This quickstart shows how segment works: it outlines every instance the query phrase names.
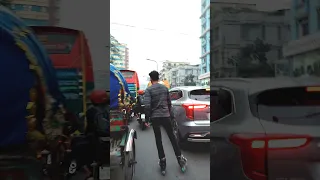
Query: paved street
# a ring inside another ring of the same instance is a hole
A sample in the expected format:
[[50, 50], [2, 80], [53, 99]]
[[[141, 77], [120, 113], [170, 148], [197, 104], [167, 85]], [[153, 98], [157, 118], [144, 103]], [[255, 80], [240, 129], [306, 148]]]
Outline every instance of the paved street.
[[131, 123], [131, 128], [137, 129], [138, 138], [136, 142], [136, 153], [137, 159], [135, 180], [160, 180], [164, 179], [169, 180], [210, 180], [210, 161], [209, 146], [200, 144], [193, 145], [186, 150], [183, 151], [184, 156], [188, 159], [188, 168], [185, 174], [181, 173], [180, 169], [177, 163], [175, 155], [169, 139], [165, 132], [162, 128], [162, 133], [164, 149], [166, 154], [167, 162], [167, 173], [165, 177], [161, 175], [158, 164], [158, 155], [155, 143], [154, 133], [153, 132], [152, 127], [144, 131], [140, 130], [137, 121]]

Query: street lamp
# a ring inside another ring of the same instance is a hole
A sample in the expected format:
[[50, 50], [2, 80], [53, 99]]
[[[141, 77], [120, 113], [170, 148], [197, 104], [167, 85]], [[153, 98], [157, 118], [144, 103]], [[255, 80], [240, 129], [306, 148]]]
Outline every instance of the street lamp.
[[155, 60], [150, 59], [146, 59], [147, 61], [151, 61], [156, 63], [157, 69], [158, 72], [158, 62]]

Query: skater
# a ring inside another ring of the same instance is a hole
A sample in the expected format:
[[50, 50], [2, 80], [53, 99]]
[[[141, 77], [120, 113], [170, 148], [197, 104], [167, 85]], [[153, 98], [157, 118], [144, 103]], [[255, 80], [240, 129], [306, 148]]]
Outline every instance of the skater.
[[144, 97], [145, 110], [146, 116], [151, 118], [151, 120], [155, 136], [156, 144], [158, 150], [159, 162], [162, 174], [165, 175], [166, 169], [166, 160], [162, 142], [160, 126], [163, 126], [167, 133], [173, 147], [179, 165], [183, 173], [186, 169], [186, 164], [187, 160], [181, 153], [181, 151], [174, 134], [172, 125], [170, 113], [171, 109], [171, 102], [169, 94], [169, 91], [167, 87], [159, 83], [159, 74], [156, 70], [149, 73], [149, 74], [152, 85], [146, 89]]

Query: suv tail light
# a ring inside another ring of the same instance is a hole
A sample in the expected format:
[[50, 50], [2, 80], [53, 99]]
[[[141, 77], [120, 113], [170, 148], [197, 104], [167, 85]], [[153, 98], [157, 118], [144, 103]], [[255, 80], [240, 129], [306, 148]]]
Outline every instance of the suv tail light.
[[311, 138], [309, 136], [303, 135], [271, 134], [273, 135], [259, 134], [235, 134], [231, 136], [230, 141], [239, 147], [241, 151], [241, 157], [243, 169], [247, 177], [253, 180], [267, 180], [267, 152], [273, 150], [285, 150], [299, 148], [306, 146], [310, 142]]
[[204, 109], [208, 107], [208, 105], [202, 104], [184, 104], [182, 105], [185, 109], [187, 118], [192, 119], [190, 120], [195, 120], [194, 115], [194, 111], [199, 110], [197, 109], [201, 110]]

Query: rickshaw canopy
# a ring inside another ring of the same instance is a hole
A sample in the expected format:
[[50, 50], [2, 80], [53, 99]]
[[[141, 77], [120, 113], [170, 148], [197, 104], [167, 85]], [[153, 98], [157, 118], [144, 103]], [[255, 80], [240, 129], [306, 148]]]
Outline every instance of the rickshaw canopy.
[[124, 97], [122, 98], [130, 98], [130, 92], [127, 83], [125, 79], [122, 75], [121, 73], [114, 65], [110, 64], [110, 104], [111, 102], [110, 107], [112, 109], [114, 109], [119, 107], [119, 95], [121, 92], [122, 90], [124, 93]]
[[38, 41], [30, 28], [19, 18], [10, 11], [4, 7], [0, 5], [0, 32], [1, 36], [0, 47], [0, 80], [1, 84], [0, 95], [0, 106], [1, 110], [0, 117], [0, 146], [23, 143], [26, 141], [26, 135], [28, 131], [28, 127], [26, 118], [29, 113], [27, 109], [32, 98], [29, 91], [37, 84], [42, 87], [43, 94], [50, 94], [51, 109], [58, 108], [57, 105], [63, 102], [64, 98], [59, 89], [55, 71], [47, 54], [40, 43]]

